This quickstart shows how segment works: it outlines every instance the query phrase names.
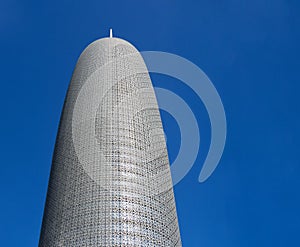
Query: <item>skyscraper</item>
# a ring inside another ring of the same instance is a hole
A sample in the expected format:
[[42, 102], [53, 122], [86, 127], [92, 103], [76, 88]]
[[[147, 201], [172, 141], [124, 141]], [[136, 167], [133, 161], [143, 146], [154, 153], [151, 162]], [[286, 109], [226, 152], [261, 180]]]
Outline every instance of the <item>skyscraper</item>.
[[162, 125], [155, 95], [146, 66], [140, 53], [129, 42], [111, 37], [100, 39], [90, 44], [81, 54], [75, 69], [69, 86], [64, 105], [56, 141], [39, 244], [40, 247], [71, 246], [69, 247], [96, 246], [182, 246], [180, 237], [168, 158]]

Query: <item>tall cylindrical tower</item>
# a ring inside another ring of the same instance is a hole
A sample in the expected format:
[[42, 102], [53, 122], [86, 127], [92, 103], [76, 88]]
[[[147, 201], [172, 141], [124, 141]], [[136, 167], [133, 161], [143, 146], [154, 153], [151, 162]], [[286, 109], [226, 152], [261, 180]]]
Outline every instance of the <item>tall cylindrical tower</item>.
[[181, 246], [180, 237], [166, 145], [160, 116], [155, 95], [146, 66], [139, 52], [129, 43], [121, 39], [109, 37], [98, 40], [89, 45], [82, 53], [76, 65], [64, 104], [56, 142], [39, 245], [41, 247], [68, 246], [72, 247], [93, 246]]

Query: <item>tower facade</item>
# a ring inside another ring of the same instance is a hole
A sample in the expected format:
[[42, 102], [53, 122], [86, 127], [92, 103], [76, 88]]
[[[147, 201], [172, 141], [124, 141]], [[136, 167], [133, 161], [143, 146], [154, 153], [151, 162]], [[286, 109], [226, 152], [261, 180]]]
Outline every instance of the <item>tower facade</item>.
[[164, 246], [181, 246], [180, 236], [168, 157], [160, 115], [155, 95], [146, 66], [140, 53], [129, 43], [121, 39], [109, 37], [97, 40], [89, 45], [82, 53], [77, 63], [69, 86], [64, 105], [56, 141], [40, 238], [39, 247], [68, 246], [72, 247], [93, 246]]

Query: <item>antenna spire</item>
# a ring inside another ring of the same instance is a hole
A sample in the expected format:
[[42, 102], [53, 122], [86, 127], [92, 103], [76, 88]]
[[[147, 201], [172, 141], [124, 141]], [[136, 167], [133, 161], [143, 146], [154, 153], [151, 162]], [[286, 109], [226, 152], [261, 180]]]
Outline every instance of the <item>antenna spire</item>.
[[114, 37], [113, 36], [113, 32], [111, 27], [110, 29], [110, 38]]

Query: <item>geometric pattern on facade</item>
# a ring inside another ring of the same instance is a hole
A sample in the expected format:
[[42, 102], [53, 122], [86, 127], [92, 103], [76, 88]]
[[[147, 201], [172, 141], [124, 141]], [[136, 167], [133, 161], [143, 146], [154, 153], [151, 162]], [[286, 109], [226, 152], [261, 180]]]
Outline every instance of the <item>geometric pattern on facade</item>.
[[39, 245], [41, 247], [68, 246], [72, 247], [93, 246], [163, 246], [181, 246], [181, 242], [167, 151], [160, 115], [153, 87], [145, 64], [139, 52], [129, 42], [116, 38], [103, 38], [92, 43], [82, 53], [76, 65], [68, 90], [64, 104], [56, 141], [51, 170]]

